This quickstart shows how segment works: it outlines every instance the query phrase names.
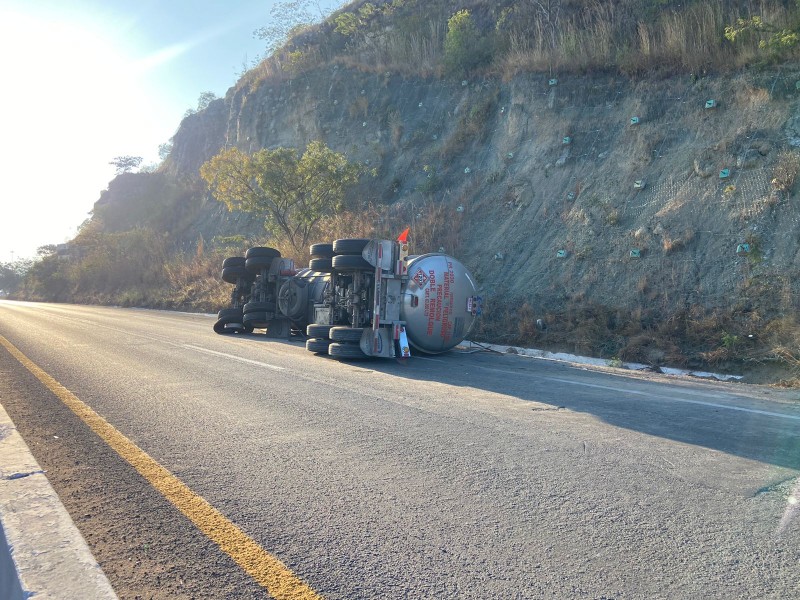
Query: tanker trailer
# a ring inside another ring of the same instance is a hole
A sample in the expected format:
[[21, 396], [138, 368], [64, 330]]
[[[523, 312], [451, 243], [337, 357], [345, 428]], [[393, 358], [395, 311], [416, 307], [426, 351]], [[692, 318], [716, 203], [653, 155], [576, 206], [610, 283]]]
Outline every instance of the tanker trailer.
[[255, 322], [247, 318], [249, 304], [262, 301], [250, 299], [242, 307], [242, 323], [234, 322], [239, 313], [231, 317], [222, 310], [215, 329], [219, 333], [252, 331], [252, 326], [281, 337], [293, 330], [306, 330], [306, 347], [309, 351], [342, 359], [355, 359], [367, 357], [409, 357], [412, 349], [431, 354], [444, 352], [454, 347], [466, 337], [480, 314], [482, 302], [473, 277], [462, 263], [446, 254], [438, 253], [408, 256], [407, 231], [396, 240], [339, 239], [330, 244], [315, 244], [310, 247], [312, 258], [307, 269], [295, 271], [284, 261], [277, 269], [274, 264], [266, 271], [256, 275], [251, 285], [252, 290], [264, 289], [263, 279], [268, 278], [270, 291], [276, 290], [276, 311], [267, 322]]

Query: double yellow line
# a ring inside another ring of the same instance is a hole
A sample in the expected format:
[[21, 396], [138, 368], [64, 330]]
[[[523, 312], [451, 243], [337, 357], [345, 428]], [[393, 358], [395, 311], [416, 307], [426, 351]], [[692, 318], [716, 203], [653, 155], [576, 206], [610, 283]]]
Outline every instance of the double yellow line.
[[0, 334], [0, 344], [17, 360], [82, 420], [85, 424], [140, 473], [144, 478], [193, 523], [205, 535], [213, 541], [276, 600], [323, 600], [320, 596], [278, 559], [266, 551], [250, 537], [176, 477], [57, 381], [34, 363]]

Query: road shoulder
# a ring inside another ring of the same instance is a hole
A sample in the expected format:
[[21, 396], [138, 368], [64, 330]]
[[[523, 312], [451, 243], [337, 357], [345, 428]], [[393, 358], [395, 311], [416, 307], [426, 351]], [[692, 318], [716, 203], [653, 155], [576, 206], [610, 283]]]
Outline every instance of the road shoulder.
[[0, 595], [5, 598], [25, 598], [33, 596], [44, 598], [62, 597], [108, 599], [117, 598], [110, 584], [69, 515], [4, 408], [0, 405], [0, 519], [3, 537], [0, 549]]

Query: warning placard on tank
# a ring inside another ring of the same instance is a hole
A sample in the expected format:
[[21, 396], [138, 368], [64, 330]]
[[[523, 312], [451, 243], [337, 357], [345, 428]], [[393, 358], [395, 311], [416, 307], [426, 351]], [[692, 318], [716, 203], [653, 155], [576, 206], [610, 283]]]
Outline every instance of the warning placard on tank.
[[424, 288], [428, 280], [427, 276], [422, 269], [418, 269], [418, 270], [412, 279], [416, 282], [419, 288]]

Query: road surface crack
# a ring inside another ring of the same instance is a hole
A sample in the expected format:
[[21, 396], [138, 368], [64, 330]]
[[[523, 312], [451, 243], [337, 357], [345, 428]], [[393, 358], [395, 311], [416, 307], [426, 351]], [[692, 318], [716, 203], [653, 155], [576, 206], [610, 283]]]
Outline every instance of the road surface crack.
[[758, 497], [767, 494], [776, 493], [787, 496], [789, 495], [792, 487], [800, 478], [796, 477], [791, 477], [761, 488], [754, 493], [753, 497]]

